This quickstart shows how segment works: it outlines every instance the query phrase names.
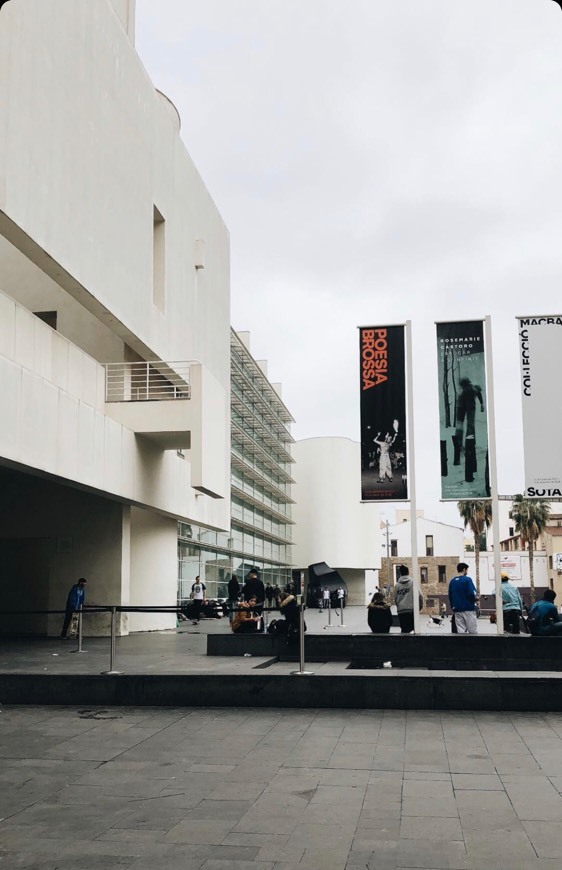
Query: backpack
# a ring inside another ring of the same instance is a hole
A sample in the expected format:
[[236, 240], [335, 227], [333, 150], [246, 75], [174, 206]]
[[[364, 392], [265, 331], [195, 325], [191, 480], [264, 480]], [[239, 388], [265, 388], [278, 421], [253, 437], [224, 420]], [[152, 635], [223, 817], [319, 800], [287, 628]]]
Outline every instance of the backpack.
[[285, 619], [274, 619], [269, 623], [267, 631], [270, 635], [275, 636], [286, 636], [288, 627]]

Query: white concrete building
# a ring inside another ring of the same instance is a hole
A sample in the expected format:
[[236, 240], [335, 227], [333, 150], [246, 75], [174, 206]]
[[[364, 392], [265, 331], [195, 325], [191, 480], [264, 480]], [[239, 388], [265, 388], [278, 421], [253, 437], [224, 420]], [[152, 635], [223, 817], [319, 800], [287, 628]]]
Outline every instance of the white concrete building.
[[[53, 0], [6, 3], [0, 14], [0, 391], [0, 607], [63, 608], [68, 588], [81, 574], [88, 578], [88, 603], [146, 605], [172, 604], [177, 598], [177, 520], [223, 531], [230, 527], [229, 324], [229, 239], [227, 230], [181, 140], [179, 118], [171, 102], [154, 88], [134, 48], [134, 0]], [[175, 626], [175, 616], [138, 614], [122, 618], [121, 631]], [[18, 630], [57, 633], [61, 619], [37, 616], [14, 626]], [[91, 617], [87, 631], [104, 631], [103, 619]]]
[[293, 507], [294, 530], [293, 565], [304, 570], [311, 564], [324, 561], [332, 568], [338, 570], [347, 584], [350, 604], [364, 604], [366, 592], [366, 572], [380, 567], [381, 537], [379, 507], [375, 504], [362, 504], [360, 485], [360, 444], [349, 439], [338, 437], [319, 437], [297, 441], [293, 446], [294, 469]]

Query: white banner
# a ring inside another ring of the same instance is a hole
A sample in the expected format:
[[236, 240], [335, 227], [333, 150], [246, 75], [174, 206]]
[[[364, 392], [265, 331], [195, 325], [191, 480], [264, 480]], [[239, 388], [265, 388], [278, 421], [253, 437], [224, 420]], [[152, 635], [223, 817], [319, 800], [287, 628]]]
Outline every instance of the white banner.
[[[508, 576], [510, 580], [522, 580], [521, 557], [520, 553], [510, 552], [502, 552], [500, 555], [500, 573]], [[489, 579], [494, 581], [495, 577], [494, 564], [492, 559], [488, 560]]]
[[522, 399], [525, 478], [525, 495], [529, 497], [554, 497], [562, 495], [562, 403], [559, 399], [557, 379], [562, 367], [562, 316], [518, 317]]

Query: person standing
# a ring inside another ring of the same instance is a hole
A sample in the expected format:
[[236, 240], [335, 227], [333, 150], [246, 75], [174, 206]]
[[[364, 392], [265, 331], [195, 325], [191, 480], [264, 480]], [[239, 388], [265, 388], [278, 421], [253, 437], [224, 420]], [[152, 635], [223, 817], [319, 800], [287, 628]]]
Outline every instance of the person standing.
[[260, 615], [262, 612], [265, 599], [265, 588], [263, 582], [259, 577], [259, 574], [256, 568], [252, 568], [249, 572], [245, 583], [242, 589], [242, 596], [247, 603], [251, 598], [255, 598], [257, 603], [255, 609]]
[[79, 612], [83, 607], [85, 600], [85, 587], [87, 582], [86, 578], [81, 577], [71, 588], [68, 594], [65, 609], [65, 615], [61, 632], [61, 638], [66, 640], [69, 627], [74, 613]]
[[345, 592], [342, 586], [338, 587], [336, 595], [337, 595], [337, 606], [342, 609], [343, 609], [344, 604]]
[[468, 564], [460, 562], [457, 566], [457, 575], [451, 579], [448, 590], [450, 606], [454, 615], [457, 634], [478, 634], [478, 628], [476, 611], [477, 591], [471, 578], [467, 575]]
[[330, 604], [330, 592], [328, 588], [324, 586], [322, 595], [323, 597], [323, 609], [328, 609]]
[[[414, 583], [413, 579], [409, 574], [407, 566], [401, 565], [399, 568], [399, 576], [394, 588], [394, 595], [401, 632], [407, 634], [414, 632]], [[419, 597], [419, 605], [420, 611], [423, 606], [423, 599], [421, 593], [418, 593]]]
[[201, 611], [205, 598], [205, 594], [206, 588], [205, 584], [201, 582], [199, 574], [197, 575], [191, 589], [192, 609], [192, 624], [196, 626], [199, 622]]
[[240, 594], [240, 584], [236, 575], [232, 575], [228, 583], [228, 602], [229, 622], [232, 623], [233, 613], [237, 605]]
[[274, 592], [274, 588], [269, 582], [265, 588], [265, 596], [267, 603], [268, 608], [273, 608]]
[[523, 611], [523, 605], [519, 589], [509, 581], [508, 575], [502, 573], [501, 578], [501, 587], [502, 605], [504, 621], [504, 630], [511, 634], [520, 634], [520, 621]]

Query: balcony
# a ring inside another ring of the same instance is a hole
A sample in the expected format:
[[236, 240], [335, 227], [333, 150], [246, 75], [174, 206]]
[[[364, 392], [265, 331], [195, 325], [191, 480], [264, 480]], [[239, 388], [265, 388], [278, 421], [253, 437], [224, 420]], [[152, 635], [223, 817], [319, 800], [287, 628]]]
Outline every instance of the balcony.
[[202, 364], [194, 362], [166, 362], [159, 360], [115, 363], [106, 364], [105, 413], [144, 439], [148, 440], [163, 450], [189, 450], [185, 457], [190, 464], [191, 487], [213, 498], [226, 498], [229, 494], [229, 397], [224, 387]]
[[106, 377], [105, 397], [107, 413], [137, 434], [148, 438], [165, 450], [190, 449], [193, 412], [189, 401], [192, 395], [190, 380], [190, 362], [167, 362], [159, 361], [150, 361], [110, 363], [105, 365]]
[[191, 398], [191, 389], [189, 381], [190, 362], [164, 362], [158, 361], [150, 362], [135, 362], [110, 363], [105, 365], [106, 375], [106, 403], [128, 401], [135, 402], [181, 400]]

